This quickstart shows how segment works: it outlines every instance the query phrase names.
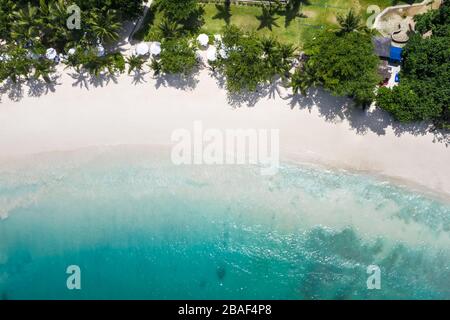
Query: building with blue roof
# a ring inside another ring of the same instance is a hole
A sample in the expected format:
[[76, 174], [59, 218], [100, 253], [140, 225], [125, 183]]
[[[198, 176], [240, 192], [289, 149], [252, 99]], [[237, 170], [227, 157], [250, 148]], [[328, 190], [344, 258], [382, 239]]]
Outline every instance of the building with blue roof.
[[391, 62], [401, 62], [402, 58], [402, 53], [403, 49], [398, 47], [392, 46], [390, 46], [390, 54], [389, 58]]

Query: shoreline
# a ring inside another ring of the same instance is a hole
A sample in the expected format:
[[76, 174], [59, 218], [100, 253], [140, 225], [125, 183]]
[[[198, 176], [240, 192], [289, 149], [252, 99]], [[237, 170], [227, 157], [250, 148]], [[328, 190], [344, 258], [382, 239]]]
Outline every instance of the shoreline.
[[320, 161], [314, 162], [303, 161], [300, 159], [295, 159], [295, 156], [290, 158], [286, 158], [281, 162], [283, 163], [295, 166], [302, 166], [320, 170], [329, 170], [338, 173], [342, 173], [350, 175], [356, 175], [369, 177], [382, 183], [387, 183], [399, 188], [407, 190], [410, 192], [418, 194], [430, 199], [450, 204], [450, 194], [436, 190], [414, 181], [405, 178], [382, 174], [382, 173], [369, 170], [361, 170], [349, 167], [344, 167], [325, 162], [321, 163]]
[[[103, 146], [88, 146], [72, 150], [56, 150], [17, 156], [7, 157], [0, 157], [0, 174], [6, 166], [8, 170], [13, 169], [21, 169], [33, 166], [40, 165], [50, 159], [53, 160], [57, 159], [56, 164], [61, 164], [57, 161], [64, 161], [75, 156], [78, 161], [85, 161], [96, 160], [105, 153], [114, 152], [115, 150], [122, 151], [131, 151], [131, 154], [146, 154], [150, 153], [153, 160], [156, 157], [167, 160], [167, 158], [160, 156], [165, 154], [169, 155], [172, 145], [105, 145]], [[280, 166], [291, 166], [301, 168], [308, 168], [321, 171], [331, 171], [337, 174], [342, 173], [346, 175], [356, 175], [370, 178], [382, 183], [388, 183], [395, 187], [406, 190], [437, 201], [450, 204], [450, 195], [443, 192], [436, 191], [422, 184], [404, 178], [385, 175], [378, 172], [367, 170], [360, 170], [350, 167], [345, 167], [330, 163], [322, 162], [320, 160], [312, 161], [293, 155], [282, 154], [280, 158]], [[75, 162], [76, 166], [82, 164]], [[227, 165], [218, 165], [221, 166], [229, 166]], [[233, 166], [239, 166], [235, 164]]]
[[280, 130], [280, 159], [291, 158], [297, 163], [303, 163], [379, 176], [404, 185], [423, 189], [428, 194], [432, 191], [438, 197], [450, 198], [450, 173], [448, 169], [450, 154], [445, 142], [436, 142], [433, 134], [427, 133], [417, 125], [405, 126], [394, 123], [387, 114], [378, 109], [363, 111], [352, 108], [348, 98], [334, 97], [319, 89], [306, 98], [299, 96], [289, 98], [289, 92], [273, 84], [239, 102], [238, 107], [207, 70], [200, 70], [196, 79], [184, 84], [175, 77], [156, 80], [146, 73], [137, 82], [136, 77], [124, 75], [105, 83], [96, 83], [86, 79], [75, 78], [71, 70], [60, 71], [60, 76], [54, 88], [35, 97], [25, 96], [18, 101], [14, 101], [4, 93], [0, 99], [0, 160], [19, 158], [29, 155], [57, 151], [68, 151], [93, 147], [131, 145], [171, 145], [170, 136], [174, 129], [185, 128], [191, 130], [194, 121], [201, 120], [206, 128], [228, 129], [247, 128]]

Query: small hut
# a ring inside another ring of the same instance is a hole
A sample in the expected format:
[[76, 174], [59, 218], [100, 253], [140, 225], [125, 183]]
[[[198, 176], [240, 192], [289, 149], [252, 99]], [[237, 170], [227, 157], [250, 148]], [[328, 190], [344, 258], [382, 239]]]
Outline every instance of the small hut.
[[374, 46], [374, 51], [377, 56], [383, 59], [389, 59], [390, 57], [391, 38], [386, 37], [377, 36], [372, 38], [372, 42]]

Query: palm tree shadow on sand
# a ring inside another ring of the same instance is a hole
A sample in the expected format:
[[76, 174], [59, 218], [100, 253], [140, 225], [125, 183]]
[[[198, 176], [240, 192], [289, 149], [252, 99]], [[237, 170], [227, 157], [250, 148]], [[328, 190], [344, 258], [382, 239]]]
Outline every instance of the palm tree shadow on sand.
[[142, 71], [143, 70], [139, 70], [134, 72], [132, 82], [135, 86], [136, 85], [147, 83], [147, 82], [145, 79], [145, 74], [146, 76], [148, 72]]
[[95, 88], [100, 87], [104, 87], [112, 82], [117, 84], [118, 82], [117, 76], [108, 72], [103, 72], [96, 76], [90, 74], [84, 70], [80, 70], [68, 74], [76, 82], [72, 83], [72, 87], [80, 87], [78, 88], [83, 89], [89, 90], [91, 86]]
[[104, 87], [108, 85], [112, 82], [116, 84], [118, 83], [117, 75], [109, 73], [110, 72], [103, 72], [105, 73], [101, 73], [97, 76], [93, 75], [91, 75], [89, 79], [91, 81], [89, 82], [94, 88], [100, 87]]
[[0, 103], [2, 100], [2, 96], [6, 94], [9, 100], [16, 102], [20, 101], [25, 95], [31, 97], [39, 97], [56, 91], [56, 86], [61, 85], [58, 81], [61, 75], [53, 75], [50, 79], [50, 81], [45, 81], [40, 79], [30, 78], [26, 80], [22, 80], [17, 82], [14, 82], [10, 80], [5, 81], [0, 87]]
[[374, 133], [380, 136], [385, 135], [388, 128], [391, 128], [396, 136], [400, 136], [404, 134], [411, 134], [415, 136], [422, 136], [432, 133], [434, 143], [443, 143], [447, 148], [450, 144], [450, 132], [448, 131], [437, 129], [429, 122], [422, 122], [406, 124], [395, 121], [389, 113], [379, 108], [363, 109], [355, 105], [351, 98], [334, 96], [323, 88], [311, 88], [305, 96], [298, 94], [292, 94], [291, 90], [287, 89], [280, 78], [276, 78], [272, 83], [259, 86], [255, 92], [244, 91], [240, 93], [228, 93], [227, 98], [230, 105], [235, 108], [248, 107], [256, 107], [256, 104], [263, 99], [272, 100], [281, 99], [287, 101], [291, 110], [305, 110], [311, 113], [315, 110], [324, 121], [332, 123], [339, 123], [347, 121], [351, 129], [355, 131], [358, 135], [364, 135], [370, 132]]
[[[263, 99], [270, 100], [281, 99], [288, 102], [291, 110], [306, 110], [311, 113], [314, 109], [326, 122], [337, 123], [347, 121], [352, 130], [355, 130], [357, 134], [364, 135], [370, 132], [380, 135], [385, 135], [387, 129], [391, 128], [396, 136], [400, 136], [406, 133], [416, 136], [421, 136], [432, 133], [435, 143], [443, 143], [447, 148], [450, 144], [450, 131], [436, 129], [431, 123], [423, 122], [404, 124], [396, 121], [385, 111], [379, 108], [363, 109], [356, 107], [350, 98], [334, 96], [323, 88], [312, 88], [308, 90], [306, 95], [292, 94], [290, 90], [286, 89], [285, 84], [279, 77], [269, 84], [259, 85], [255, 92], [245, 91], [238, 93], [227, 93], [228, 104], [235, 108], [246, 107], [255, 107], [257, 103]], [[58, 84], [58, 77], [54, 77], [50, 83], [40, 80], [31, 79], [14, 83], [9, 80], [4, 82], [0, 87], [0, 100], [5, 93], [11, 101], [20, 101], [26, 94], [31, 97], [38, 97], [55, 91]], [[181, 90], [194, 90], [199, 82], [198, 78], [199, 68], [189, 75], [159, 75], [156, 79], [155, 87], [171, 87]], [[112, 82], [117, 83], [116, 76], [108, 73], [102, 74], [98, 77], [94, 77], [82, 70], [78, 72], [68, 73], [75, 81], [71, 86], [89, 90], [91, 86], [104, 86]], [[219, 87], [226, 88], [225, 78], [218, 73], [210, 70], [210, 74], [215, 78]], [[146, 73], [139, 73], [134, 75], [133, 84], [146, 82], [143, 78]]]
[[74, 87], [78, 87], [81, 89], [85, 88], [85, 89], [89, 90], [89, 75], [87, 72], [81, 71], [76, 71], [78, 72], [69, 73], [69, 76], [76, 82], [72, 83], [73, 88]]
[[50, 93], [54, 93], [56, 90], [56, 86], [61, 85], [61, 83], [57, 81], [60, 77], [60, 75], [54, 75], [51, 79], [51, 81], [47, 82], [40, 79], [31, 79], [27, 81], [28, 92], [28, 96], [33, 97], [39, 97]]
[[8, 99], [12, 101], [18, 102], [19, 101], [23, 98], [24, 94], [24, 92], [23, 83], [19, 82], [15, 83], [10, 80], [7, 80], [1, 85], [0, 90], [0, 102], [3, 100], [1, 99], [3, 95], [7, 95]]
[[274, 100], [278, 98], [283, 99], [283, 93], [286, 89], [281, 77], [275, 76], [270, 83], [262, 84], [257, 87], [255, 91], [249, 91], [245, 90], [241, 92], [237, 93], [227, 93], [227, 100], [230, 105], [234, 108], [249, 107], [255, 107], [257, 103], [263, 99], [269, 99]]
[[199, 83], [198, 76], [199, 71], [198, 69], [193, 72], [186, 75], [184, 74], [159, 74], [156, 78], [155, 88], [166, 87], [171, 87], [180, 90], [187, 90], [191, 91], [195, 89]]
[[396, 136], [400, 136], [406, 133], [416, 136], [422, 136], [431, 133], [433, 135], [435, 143], [443, 143], [447, 148], [450, 143], [450, 131], [436, 129], [430, 122], [421, 122], [406, 124], [395, 121], [389, 113], [379, 108], [363, 109], [354, 105], [354, 103], [350, 98], [333, 96], [331, 93], [321, 88], [313, 88], [308, 91], [306, 96], [298, 94], [294, 95], [290, 94], [282, 99], [289, 100], [291, 109], [306, 110], [312, 112], [314, 108], [324, 120], [328, 122], [337, 123], [347, 121], [352, 129], [356, 131], [357, 134], [362, 135], [372, 132], [380, 136], [385, 135], [388, 128], [391, 128]]

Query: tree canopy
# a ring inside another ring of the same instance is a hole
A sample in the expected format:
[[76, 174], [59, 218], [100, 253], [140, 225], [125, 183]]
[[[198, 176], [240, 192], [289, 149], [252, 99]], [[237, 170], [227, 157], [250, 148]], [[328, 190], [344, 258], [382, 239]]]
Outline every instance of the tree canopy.
[[163, 12], [166, 18], [173, 22], [181, 24], [187, 29], [192, 30], [197, 30], [203, 23], [203, 14], [202, 7], [199, 5], [198, 0], [157, 0], [156, 4], [157, 4], [159, 10]]
[[134, 18], [140, 15], [143, 9], [141, 0], [110, 0], [106, 1], [94, 0], [77, 0], [73, 1], [81, 8], [81, 30], [74, 29], [70, 30], [67, 26], [67, 20], [71, 14], [66, 11], [72, 3], [62, 0], [0, 0], [0, 39], [25, 43], [31, 40], [38, 40], [47, 46], [63, 49], [67, 43], [74, 43], [82, 41], [94, 43], [99, 39], [103, 41], [117, 40], [117, 33], [122, 21]]
[[[417, 32], [410, 39], [404, 50], [402, 67], [400, 77], [401, 81], [398, 86], [391, 90], [384, 88], [380, 89], [377, 96], [377, 105], [393, 114], [396, 119], [403, 122], [430, 120], [435, 122], [438, 126], [450, 128], [450, 5], [448, 1], [443, 4], [441, 8], [416, 17], [417, 25]], [[424, 37], [423, 34], [429, 31], [433, 31], [431, 37]]]
[[165, 41], [163, 45], [163, 49], [160, 56], [161, 58], [160, 65], [162, 73], [171, 74], [175, 74], [180, 73], [185, 75], [189, 74], [192, 70], [198, 63], [196, 57], [195, 47], [190, 45], [186, 39], [178, 39], [172, 40]]
[[292, 46], [280, 43], [273, 38], [260, 38], [253, 33], [246, 33], [241, 31], [238, 27], [231, 25], [224, 28], [222, 49], [228, 54], [226, 59], [220, 58], [216, 64], [218, 71], [223, 73], [226, 78], [227, 88], [230, 92], [237, 93], [244, 91], [252, 91], [256, 90], [258, 85], [271, 81], [274, 76], [278, 75], [284, 78], [290, 77], [289, 70], [291, 69], [294, 50]]
[[164, 11], [167, 16], [177, 21], [182, 21], [188, 19], [198, 8], [198, 0], [159, 0], [158, 3], [160, 9]]
[[[380, 79], [377, 72], [379, 61], [378, 57], [374, 55], [373, 46], [369, 35], [355, 32], [339, 33], [324, 31], [306, 46], [306, 50], [309, 55], [309, 58], [303, 67], [304, 71], [299, 77], [298, 82], [303, 82], [301, 91], [305, 91], [305, 87], [314, 84], [319, 84], [330, 91], [334, 94], [342, 96], [348, 96], [354, 98], [356, 103], [360, 105], [366, 105], [371, 103], [375, 97], [374, 90]], [[304, 79], [301, 78], [303, 73]]]
[[[56, 48], [58, 52], [63, 52], [70, 48], [78, 48], [75, 55], [71, 56], [66, 63], [78, 70], [83, 69], [96, 76], [105, 71], [115, 74], [123, 72], [125, 68], [125, 61], [121, 53], [114, 53], [99, 57], [96, 46], [100, 42], [110, 42], [118, 40], [118, 32], [124, 19], [131, 19], [141, 14], [143, 6], [141, 0], [75, 0], [71, 2], [63, 0], [0, 0], [0, 39], [6, 42], [0, 49], [2, 60], [0, 71], [0, 82], [9, 79], [14, 82], [19, 82], [24, 79], [33, 78], [37, 79], [41, 78], [47, 82], [51, 81], [50, 75], [55, 72], [55, 63], [43, 57], [48, 47]], [[68, 8], [72, 4], [77, 4], [81, 10], [81, 29], [70, 29], [67, 25], [67, 20], [71, 14]]]

